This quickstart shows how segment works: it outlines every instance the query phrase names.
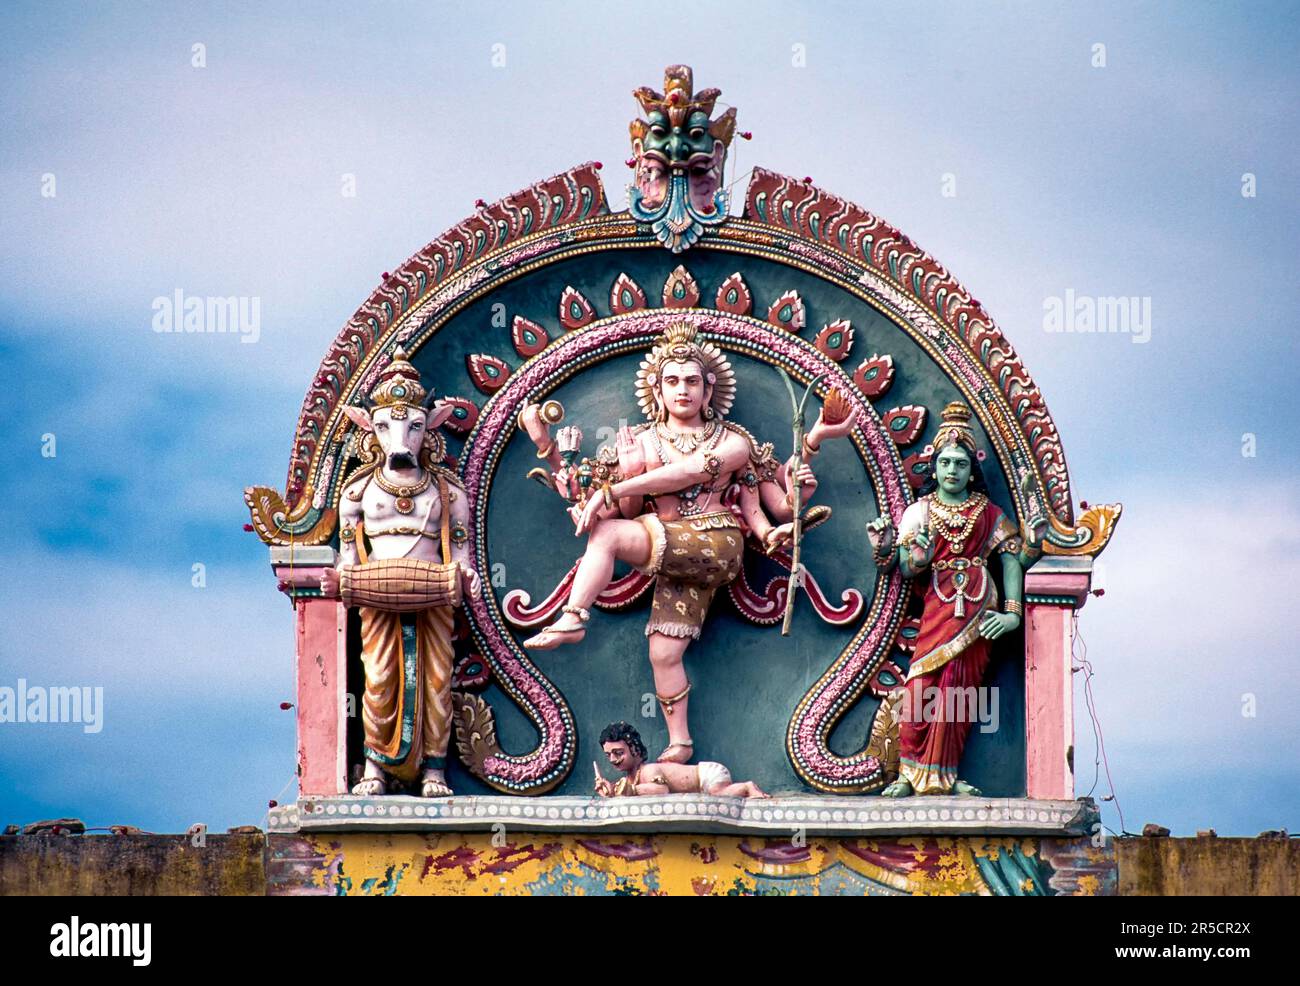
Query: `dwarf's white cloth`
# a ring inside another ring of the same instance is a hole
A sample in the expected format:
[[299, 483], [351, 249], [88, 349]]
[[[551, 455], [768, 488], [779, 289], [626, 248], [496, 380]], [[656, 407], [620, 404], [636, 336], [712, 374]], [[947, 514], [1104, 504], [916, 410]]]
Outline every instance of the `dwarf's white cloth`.
[[699, 785], [701, 793], [709, 794], [714, 793], [714, 789], [720, 787], [732, 784], [732, 777], [728, 768], [721, 763], [705, 761], [698, 764]]

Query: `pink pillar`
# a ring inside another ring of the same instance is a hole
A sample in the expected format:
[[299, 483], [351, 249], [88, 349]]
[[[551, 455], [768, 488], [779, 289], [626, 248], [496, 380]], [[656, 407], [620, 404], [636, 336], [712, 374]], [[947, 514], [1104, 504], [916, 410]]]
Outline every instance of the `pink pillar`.
[[334, 564], [335, 552], [329, 547], [294, 548], [291, 565], [289, 548], [271, 548], [271, 562], [282, 590], [294, 600], [296, 623], [296, 666], [299, 796], [347, 794], [346, 701], [346, 610], [338, 600], [318, 597], [320, 573]]
[[1045, 556], [1025, 574], [1026, 736], [1026, 781], [1028, 798], [1073, 800], [1074, 794], [1073, 748], [1072, 633], [1073, 615], [1086, 602], [1091, 580], [1091, 558]]

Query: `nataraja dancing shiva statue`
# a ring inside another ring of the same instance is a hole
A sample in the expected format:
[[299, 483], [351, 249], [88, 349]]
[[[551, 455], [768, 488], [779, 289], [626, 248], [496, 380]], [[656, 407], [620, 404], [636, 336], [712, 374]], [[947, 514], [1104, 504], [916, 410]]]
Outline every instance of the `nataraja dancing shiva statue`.
[[530, 649], [548, 649], [582, 640], [595, 598], [611, 579], [616, 561], [623, 561], [656, 578], [650, 619], [646, 629], [657, 695], [665, 711], [670, 743], [657, 760], [686, 763], [694, 756], [688, 718], [688, 683], [682, 659], [689, 642], [699, 637], [713, 594], [740, 574], [746, 530], [771, 552], [791, 537], [792, 523], [773, 524], [764, 508], [782, 521], [794, 515], [789, 492], [798, 476], [802, 492], [810, 495], [815, 483], [807, 463], [822, 441], [847, 434], [857, 422], [850, 413], [829, 424], [824, 411], [807, 436], [803, 455], [782, 466], [768, 444], [760, 445], [745, 429], [724, 419], [736, 396], [735, 375], [726, 357], [713, 343], [699, 339], [696, 325], [684, 320], [669, 325], [637, 373], [636, 396], [650, 423], [619, 430], [616, 455], [598, 463], [606, 475], [587, 495], [561, 457], [535, 405], [524, 410], [521, 421], [544, 459], [551, 463], [556, 491], [579, 502], [571, 509], [578, 535], [589, 534], [587, 548], [579, 565], [561, 618], [524, 643]]
[[[919, 497], [903, 514], [897, 539], [887, 516], [867, 525], [877, 565], [886, 570], [896, 561], [905, 577], [919, 577], [929, 568], [921, 625], [905, 684], [899, 728], [900, 777], [881, 792], [890, 798], [917, 794], [980, 794], [976, 788], [956, 776], [971, 721], [967, 701], [950, 701], [980, 687], [990, 659], [991, 642], [1021, 626], [1023, 571], [1039, 557], [1046, 521], [1039, 517], [1028, 525], [1025, 537], [989, 498], [979, 463], [985, 454], [977, 448], [967, 406], [956, 401], [946, 406], [932, 456], [934, 473]], [[998, 593], [988, 563], [997, 553], [1006, 597], [1003, 611], [998, 611]]]

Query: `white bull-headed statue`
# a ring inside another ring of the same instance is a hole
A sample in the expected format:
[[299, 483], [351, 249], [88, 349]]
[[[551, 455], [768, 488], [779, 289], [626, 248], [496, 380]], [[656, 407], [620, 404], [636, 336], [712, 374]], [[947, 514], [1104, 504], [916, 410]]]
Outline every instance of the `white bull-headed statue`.
[[482, 583], [471, 567], [467, 549], [469, 512], [466, 493], [455, 474], [439, 464], [446, 448], [438, 429], [453, 412], [449, 404], [426, 405], [426, 389], [400, 347], [370, 395], [370, 410], [349, 406], [343, 410], [366, 434], [364, 456], [376, 461], [342, 491], [339, 565], [321, 577], [322, 592], [360, 610], [365, 689], [362, 704], [366, 763], [363, 777], [351, 793], [370, 797], [387, 792], [389, 775], [406, 782], [419, 781], [423, 797], [449, 797], [445, 771], [452, 721], [451, 684], [453, 661], [452, 630], [455, 610], [466, 593], [477, 598]]

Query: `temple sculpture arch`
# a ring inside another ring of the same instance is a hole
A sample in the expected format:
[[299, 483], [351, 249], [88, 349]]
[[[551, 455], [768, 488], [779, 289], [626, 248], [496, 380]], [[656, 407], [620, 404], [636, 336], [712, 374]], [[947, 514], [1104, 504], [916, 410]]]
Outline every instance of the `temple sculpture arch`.
[[[588, 161], [485, 205], [388, 272], [327, 347], [296, 422], [285, 488], [250, 487], [245, 502], [298, 622], [299, 804], [276, 816], [287, 829], [305, 825], [320, 805], [392, 810], [415, 825], [465, 796], [499, 806], [557, 803], [585, 818], [593, 763], [628, 757], [648, 790], [785, 794], [837, 806], [887, 803], [856, 796], [914, 793], [899, 777], [935, 776], [944, 792], [1063, 805], [1074, 800], [1070, 630], [1122, 508], [1078, 503], [1058, 431], [1039, 388], [993, 317], [938, 261], [884, 219], [812, 183], [755, 166], [735, 210], [722, 180], [738, 112], [714, 113], [718, 90], [696, 90], [688, 67], [669, 66], [663, 90], [636, 89], [628, 209], [611, 211], [601, 164]], [[981, 659], [965, 686], [987, 690], [997, 728], [947, 738], [947, 766], [914, 767], [917, 745], [899, 710], [918, 661], [939, 668], [979, 637]], [[433, 687], [422, 648], [420, 606], [437, 607], [452, 657], [449, 686]], [[362, 607], [389, 607], [386, 670], [367, 641], [379, 625]], [[418, 740], [437, 733], [449, 716], [446, 756], [402, 745], [402, 721]], [[985, 621], [945, 637], [933, 614], [956, 599], [948, 619]], [[683, 617], [657, 625], [681, 646], [654, 642], [656, 608], [677, 605]], [[676, 766], [654, 773], [654, 764], [698, 764], [699, 785], [683, 787]], [[382, 674], [394, 689], [384, 715], [375, 704]], [[580, 603], [596, 564], [615, 567]], [[932, 638], [951, 648], [937, 664], [925, 650]], [[345, 714], [364, 693], [370, 718]], [[637, 750], [670, 742], [658, 762]]]

